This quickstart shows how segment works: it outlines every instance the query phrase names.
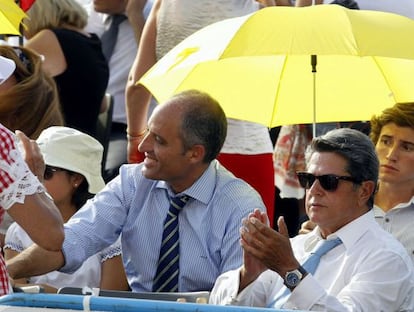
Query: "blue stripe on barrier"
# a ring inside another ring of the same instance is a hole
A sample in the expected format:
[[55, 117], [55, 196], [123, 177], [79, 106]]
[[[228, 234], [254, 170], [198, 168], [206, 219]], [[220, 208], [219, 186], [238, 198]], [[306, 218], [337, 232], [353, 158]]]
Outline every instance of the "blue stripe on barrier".
[[[233, 306], [221, 306], [205, 304], [187, 303], [182, 303], [170, 301], [163, 301], [140, 299], [132, 299], [94, 296], [90, 296], [89, 305], [90, 311], [138, 312], [144, 312], [269, 312], [270, 309], [273, 312], [286, 312], [291, 310], [279, 310], [264, 308], [245, 307]], [[84, 310], [83, 303], [87, 296], [75, 295], [45, 294], [20, 294], [16, 293], [0, 297], [0, 305], [43, 308], [60, 309]]]

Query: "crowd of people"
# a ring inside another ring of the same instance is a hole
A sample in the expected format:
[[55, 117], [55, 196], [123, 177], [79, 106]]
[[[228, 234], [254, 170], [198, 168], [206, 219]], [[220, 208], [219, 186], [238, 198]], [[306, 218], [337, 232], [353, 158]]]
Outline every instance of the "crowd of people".
[[[307, 219], [293, 235], [285, 219], [275, 211], [275, 148], [269, 129], [260, 124], [228, 118], [218, 102], [208, 94], [198, 90], [182, 91], [159, 105], [148, 90], [136, 82], [162, 57], [179, 42], [203, 27], [220, 20], [252, 13], [269, 6], [305, 6], [313, 3], [306, 0], [235, 0], [231, 1], [155, 0], [36, 0], [27, 11], [23, 45], [0, 44], [0, 135], [1, 139], [0, 182], [0, 233], [2, 252], [0, 256], [0, 295], [12, 292], [14, 287], [39, 285], [49, 293], [67, 286], [143, 292], [183, 292], [210, 291], [209, 304], [265, 307], [319, 311], [414, 311], [414, 235], [410, 225], [414, 212], [414, 102], [397, 104], [373, 116], [366, 132], [346, 127], [330, 130], [303, 141], [300, 158], [289, 158], [292, 162], [301, 161], [300, 169], [290, 177], [301, 195]], [[107, 93], [111, 95], [114, 106], [107, 163], [102, 163], [104, 148], [96, 139], [96, 123]], [[364, 9], [367, 3], [363, 1], [333, 1], [354, 9]], [[292, 125], [281, 132], [284, 137], [292, 130], [305, 129], [303, 125]]]

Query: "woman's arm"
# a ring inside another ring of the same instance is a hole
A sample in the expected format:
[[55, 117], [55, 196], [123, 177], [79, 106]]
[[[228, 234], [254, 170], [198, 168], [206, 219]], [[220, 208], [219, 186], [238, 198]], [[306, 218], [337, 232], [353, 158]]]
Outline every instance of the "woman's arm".
[[139, 44], [142, 33], [143, 28], [145, 24], [145, 19], [143, 11], [147, 1], [145, 0], [128, 0], [127, 3], [126, 10], [126, 14], [133, 30], [135, 35], [137, 45]]
[[[3, 248], [4, 256], [4, 257], [6, 261], [11, 259], [18, 255], [20, 253], [10, 248]], [[21, 287], [22, 286], [27, 286], [28, 282], [29, 281], [25, 278], [20, 278], [12, 281], [12, 284], [15, 286]]]
[[[56, 288], [46, 284], [30, 284], [28, 279], [26, 278], [21, 278], [19, 279], [11, 280], [13, 287], [20, 287], [37, 286], [41, 287], [44, 292], [49, 293], [57, 293], [57, 289]], [[9, 248], [5, 248], [4, 251], [5, 259], [6, 261], [11, 259], [19, 254], [20, 253], [16, 251]]]
[[101, 280], [100, 285], [100, 289], [109, 290], [125, 290], [123, 291], [129, 290], [129, 285], [126, 276], [122, 260], [122, 256], [120, 255], [108, 259], [102, 263]]
[[[53, 201], [45, 192], [36, 192], [30, 195], [25, 195], [24, 199], [22, 203], [15, 201], [8, 210], [9, 215], [21, 226], [35, 243], [47, 250], [56, 251], [61, 249], [64, 237], [63, 225], [63, 221], [60, 213]], [[35, 174], [41, 182], [43, 181], [44, 165], [43, 157], [37, 144], [34, 140], [31, 140], [21, 132], [17, 131], [17, 135], [24, 150], [24, 156], [27, 164], [32, 171], [29, 175]]]
[[156, 24], [158, 11], [162, 0], [156, 0], [149, 16], [143, 30], [136, 57], [131, 68], [126, 88], [126, 109], [128, 130], [128, 162], [133, 163], [143, 160], [138, 151], [138, 145], [141, 141], [147, 125], [147, 115], [151, 96], [150, 92], [141, 85], [136, 85], [136, 83], [156, 62], [156, 54], [155, 50], [156, 40]]

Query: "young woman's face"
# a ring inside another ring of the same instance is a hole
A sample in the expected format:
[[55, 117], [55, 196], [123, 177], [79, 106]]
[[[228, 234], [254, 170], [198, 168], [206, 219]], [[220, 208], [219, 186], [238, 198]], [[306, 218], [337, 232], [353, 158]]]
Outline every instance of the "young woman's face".
[[65, 170], [58, 168], [47, 166], [46, 167], [44, 179], [44, 184], [48, 192], [51, 196], [58, 207], [60, 203], [71, 201], [75, 187], [75, 182], [74, 180], [75, 176], [70, 174]]

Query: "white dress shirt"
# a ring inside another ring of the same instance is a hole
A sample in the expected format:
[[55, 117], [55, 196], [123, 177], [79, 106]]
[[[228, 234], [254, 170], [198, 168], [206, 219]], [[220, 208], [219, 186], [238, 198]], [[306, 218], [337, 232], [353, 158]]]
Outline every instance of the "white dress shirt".
[[412, 223], [414, 220], [414, 197], [412, 197], [410, 201], [406, 203], [401, 203], [397, 205], [387, 212], [384, 212], [381, 208], [374, 206], [375, 219], [381, 226], [385, 230], [390, 233], [399, 241], [400, 241], [407, 251], [410, 256], [414, 265], [414, 231], [412, 228]]
[[[138, 46], [135, 35], [129, 20], [125, 19], [119, 26], [119, 31], [113, 53], [109, 61], [110, 75], [108, 83], [107, 92], [113, 96], [114, 107], [113, 114], [113, 122], [123, 123], [126, 124], [125, 97], [125, 89], [129, 72], [135, 58], [137, 52]], [[100, 38], [103, 32], [109, 28], [112, 21], [110, 17], [106, 14], [96, 12], [93, 8], [93, 4], [90, 4], [90, 6], [86, 8], [89, 14], [88, 23], [85, 30], [92, 33], [96, 33]], [[153, 1], [148, 0], [144, 8], [143, 13], [145, 19], [147, 18], [153, 3]]]
[[[62, 287], [88, 287], [92, 288], [96, 287], [100, 287], [102, 268], [103, 263], [109, 259], [121, 255], [121, 239], [119, 238], [117, 242], [93, 255], [83, 262], [82, 266], [77, 270], [74, 273], [68, 274], [56, 271], [52, 271], [43, 275], [35, 276], [29, 278], [29, 283], [34, 284], [46, 284], [58, 289]], [[32, 239], [28, 235], [21, 226], [14, 222], [8, 229], [5, 238], [5, 244], [4, 249], [10, 249], [19, 253], [30, 247], [33, 243]]]
[[[308, 274], [292, 292], [283, 308], [318, 311], [414, 311], [414, 273], [412, 262], [401, 244], [390, 234], [382, 229], [372, 216], [374, 212], [370, 211], [330, 235], [328, 239], [339, 237], [344, 242], [323, 256], [314, 275]], [[265, 271], [238, 295], [239, 281], [239, 270], [233, 270], [222, 275], [218, 278], [210, 296], [210, 303], [236, 305], [266, 307], [276, 299], [285, 289], [282, 278], [275, 272], [270, 270]], [[292, 239], [292, 246], [297, 259], [301, 264], [308, 257], [312, 249], [321, 238], [317, 226], [312, 232], [305, 235], [298, 235]]]

